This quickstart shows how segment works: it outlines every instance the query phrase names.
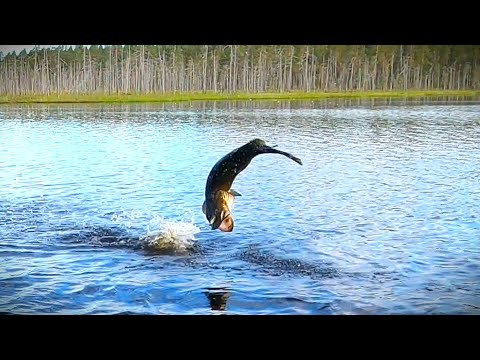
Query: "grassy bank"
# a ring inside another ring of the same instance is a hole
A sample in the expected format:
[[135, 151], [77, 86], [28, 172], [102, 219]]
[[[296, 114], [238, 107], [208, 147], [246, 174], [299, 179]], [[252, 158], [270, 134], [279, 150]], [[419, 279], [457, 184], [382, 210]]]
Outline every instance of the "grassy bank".
[[405, 98], [428, 97], [480, 97], [480, 90], [440, 90], [436, 91], [386, 91], [364, 92], [360, 91], [348, 92], [299, 92], [277, 93], [257, 93], [253, 94], [243, 93], [224, 94], [204, 93], [151, 94], [140, 95], [126, 94], [96, 94], [82, 95], [62, 94], [42, 95], [8, 96], [0, 96], [0, 103], [6, 104], [25, 103], [130, 103], [163, 102], [198, 101], [245, 100], [308, 100], [334, 98]]

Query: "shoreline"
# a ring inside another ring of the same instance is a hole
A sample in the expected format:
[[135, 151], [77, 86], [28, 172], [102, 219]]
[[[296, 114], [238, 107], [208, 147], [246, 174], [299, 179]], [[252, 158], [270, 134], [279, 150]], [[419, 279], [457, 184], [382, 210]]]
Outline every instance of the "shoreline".
[[11, 96], [7, 95], [0, 96], [0, 104], [58, 103], [152, 103], [175, 102], [198, 101], [237, 101], [270, 100], [317, 100], [337, 98], [355, 98], [359, 99], [364, 98], [407, 98], [430, 97], [457, 97], [480, 98], [480, 90], [430, 90], [426, 91], [408, 90], [406, 91], [364, 91], [342, 92], [295, 92], [273, 93], [204, 93], [150, 94], [97, 94], [75, 95], [70, 94], [30, 95]]

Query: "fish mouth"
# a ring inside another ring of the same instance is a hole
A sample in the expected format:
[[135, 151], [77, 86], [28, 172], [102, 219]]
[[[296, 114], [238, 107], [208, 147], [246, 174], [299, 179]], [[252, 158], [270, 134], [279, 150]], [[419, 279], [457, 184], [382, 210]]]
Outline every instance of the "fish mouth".
[[234, 226], [234, 222], [233, 218], [230, 213], [225, 216], [217, 218], [216, 217], [211, 225], [211, 229], [214, 230], [218, 229], [224, 232], [229, 232], [233, 231]]
[[270, 153], [279, 154], [287, 157], [294, 161], [300, 165], [304, 165], [301, 159], [287, 152], [286, 152], [276, 149], [277, 145], [271, 146], [269, 146], [265, 144], [259, 148], [261, 154], [262, 153]]

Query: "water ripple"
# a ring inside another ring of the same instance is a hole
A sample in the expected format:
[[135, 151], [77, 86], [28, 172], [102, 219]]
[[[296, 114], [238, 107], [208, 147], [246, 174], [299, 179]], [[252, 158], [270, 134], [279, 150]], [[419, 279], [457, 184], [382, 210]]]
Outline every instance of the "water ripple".
[[[480, 219], [477, 212], [480, 199], [480, 106], [477, 101], [331, 100], [320, 102], [204, 102], [179, 104], [81, 105], [5, 105], [0, 107], [0, 313], [5, 314], [363, 314], [480, 314]], [[304, 160], [302, 168], [282, 156], [261, 155], [235, 180], [235, 189], [243, 194], [234, 205], [235, 231], [228, 234], [210, 231], [201, 209], [206, 178], [213, 164], [228, 151], [258, 136]]]

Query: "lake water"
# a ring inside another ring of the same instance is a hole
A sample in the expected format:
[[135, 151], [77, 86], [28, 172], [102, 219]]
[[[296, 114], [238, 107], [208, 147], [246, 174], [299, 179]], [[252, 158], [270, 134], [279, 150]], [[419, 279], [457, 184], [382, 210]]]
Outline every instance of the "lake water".
[[[177, 104], [91, 105], [4, 105], [0, 107], [0, 313], [9, 314], [480, 314], [480, 102], [425, 100], [369, 101], [268, 102], [197, 102]], [[234, 206], [235, 228], [231, 234], [210, 230], [202, 211], [205, 183], [210, 169], [221, 156], [257, 137], [302, 159], [303, 167], [281, 155], [259, 155], [235, 181], [233, 188], [241, 193]]]

